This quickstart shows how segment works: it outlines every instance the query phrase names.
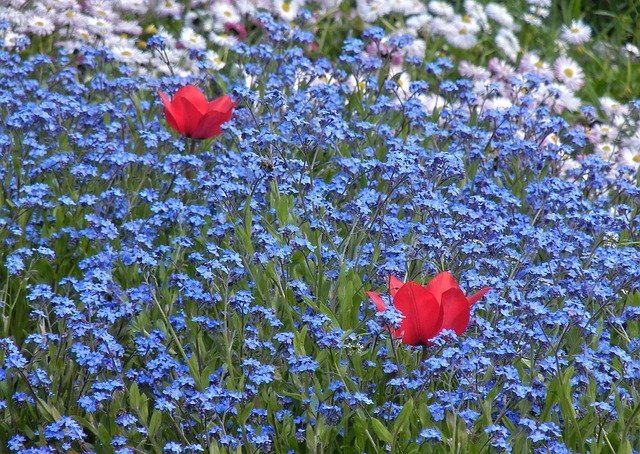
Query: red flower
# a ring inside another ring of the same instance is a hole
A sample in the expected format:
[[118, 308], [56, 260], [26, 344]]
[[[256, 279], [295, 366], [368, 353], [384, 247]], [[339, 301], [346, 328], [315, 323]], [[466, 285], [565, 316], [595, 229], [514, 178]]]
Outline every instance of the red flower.
[[209, 102], [201, 90], [193, 85], [186, 85], [178, 90], [171, 101], [165, 93], [158, 92], [163, 102], [165, 115], [168, 125], [181, 134], [193, 139], [206, 139], [216, 136], [221, 133], [220, 125], [230, 120], [233, 108], [238, 102], [233, 102], [229, 96], [225, 95]]
[[[485, 288], [471, 296], [466, 297], [451, 274], [447, 272], [441, 272], [432, 279], [425, 288], [414, 282], [404, 283], [391, 275], [389, 279], [389, 291], [396, 309], [401, 312], [404, 317], [398, 330], [392, 332], [397, 337], [402, 336], [402, 342], [409, 345], [424, 345], [428, 346], [432, 344], [429, 340], [437, 336], [444, 329], [455, 331], [457, 335], [461, 335], [468, 326], [471, 306], [489, 291], [490, 287]], [[374, 292], [365, 292], [375, 304], [377, 310], [381, 312], [386, 309], [386, 305], [378, 293]]]

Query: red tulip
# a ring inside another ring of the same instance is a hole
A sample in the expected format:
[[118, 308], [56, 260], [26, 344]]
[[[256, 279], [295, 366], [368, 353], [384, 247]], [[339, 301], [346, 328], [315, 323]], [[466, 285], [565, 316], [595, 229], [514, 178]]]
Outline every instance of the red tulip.
[[[457, 335], [461, 335], [468, 326], [470, 314], [470, 307], [492, 288], [488, 287], [470, 296], [466, 297], [451, 274], [447, 272], [441, 272], [432, 279], [425, 288], [414, 282], [404, 283], [391, 275], [389, 279], [389, 291], [396, 309], [400, 311], [404, 317], [398, 330], [392, 330], [393, 334], [398, 338], [402, 336], [402, 342], [409, 345], [432, 345], [430, 339], [434, 338], [444, 329], [455, 331]], [[378, 293], [374, 292], [366, 292], [380, 312], [386, 310], [386, 305]]]
[[233, 108], [238, 102], [233, 102], [229, 96], [225, 95], [209, 102], [201, 90], [193, 85], [186, 85], [178, 90], [171, 101], [165, 93], [158, 92], [164, 104], [166, 120], [170, 127], [183, 135], [193, 139], [207, 139], [221, 134], [220, 125], [230, 120]]

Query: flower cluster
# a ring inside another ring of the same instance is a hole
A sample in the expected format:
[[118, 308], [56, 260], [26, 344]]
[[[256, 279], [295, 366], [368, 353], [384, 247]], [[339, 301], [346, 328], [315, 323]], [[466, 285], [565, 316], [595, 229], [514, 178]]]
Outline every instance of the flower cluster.
[[[82, 452], [335, 451], [495, 450], [544, 452], [631, 451], [640, 436], [638, 380], [640, 376], [640, 239], [638, 231], [640, 196], [635, 169], [621, 165], [614, 147], [634, 148], [627, 128], [638, 125], [638, 105], [602, 97], [601, 112], [582, 106], [578, 124], [559, 103], [573, 101], [548, 72], [568, 86], [578, 71], [566, 60], [553, 69], [524, 56], [516, 69], [497, 59], [486, 67], [447, 58], [408, 54], [417, 39], [372, 27], [337, 45], [335, 58], [313, 55], [313, 25], [282, 23], [267, 14], [256, 14], [255, 33], [227, 51], [228, 63], [215, 74], [176, 65], [172, 76], [160, 77], [150, 62], [146, 73], [123, 66], [106, 47], [62, 47], [49, 55], [17, 46], [0, 49], [0, 225], [3, 322], [0, 327], [0, 415], [12, 424], [0, 426], [3, 449], [19, 452]], [[171, 8], [167, 24], [203, 27], [202, 2], [192, 1], [190, 12], [167, 1], [153, 8]], [[100, 5], [122, 14], [137, 2], [88, 2], [68, 8], [99, 16]], [[174, 64], [172, 37], [161, 34], [147, 39], [156, 56]], [[390, 276], [433, 277], [425, 287], [390, 277], [390, 299], [367, 290]], [[237, 28], [234, 5], [218, 1], [209, 19]], [[301, 23], [305, 2], [268, 2]], [[446, 20], [444, 2], [429, 2], [427, 14]], [[509, 26], [498, 5], [485, 5], [485, 13]], [[384, 2], [358, 1], [360, 14], [382, 8]], [[528, 1], [526, 8], [543, 18], [544, 7]], [[200, 48], [187, 48], [194, 62], [203, 62]], [[316, 12], [339, 7], [333, 2], [320, 2]], [[61, 0], [40, 4], [65, 11]], [[20, 21], [10, 18], [5, 37]], [[423, 358], [417, 359], [414, 345], [423, 345]], [[613, 154], [595, 148], [608, 142]], [[210, 102], [203, 92], [223, 95]]]

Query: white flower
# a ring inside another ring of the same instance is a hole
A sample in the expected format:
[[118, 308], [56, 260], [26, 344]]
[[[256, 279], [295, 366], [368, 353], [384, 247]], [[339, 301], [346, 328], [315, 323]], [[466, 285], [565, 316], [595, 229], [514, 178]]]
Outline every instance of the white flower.
[[515, 25], [513, 16], [509, 12], [506, 7], [500, 4], [494, 3], [488, 3], [485, 8], [485, 12], [488, 17], [509, 30], [513, 30]]
[[620, 164], [634, 168], [637, 171], [640, 167], [640, 149], [636, 148], [634, 149], [628, 148], [624, 148], [620, 150], [620, 161], [619, 159]]
[[559, 56], [554, 63], [554, 71], [556, 78], [572, 90], [578, 90], [582, 88], [585, 82], [584, 77], [584, 73], [580, 66], [572, 59], [566, 56]]
[[566, 43], [572, 45], [580, 45], [585, 43], [591, 40], [591, 28], [580, 20], [576, 21], [572, 21], [569, 26], [563, 25], [561, 30], [560, 39]]
[[433, 14], [439, 16], [447, 18], [451, 18], [454, 16], [455, 12], [454, 8], [446, 2], [442, 1], [434, 1], [429, 2], [428, 7], [429, 11]]
[[443, 97], [433, 94], [427, 95], [418, 95], [418, 96], [422, 103], [424, 109], [427, 114], [431, 114], [438, 113], [444, 108], [446, 101]]
[[411, 83], [411, 80], [408, 74], [404, 72], [401, 66], [392, 66], [389, 71], [389, 79], [393, 79], [397, 83], [397, 87], [395, 87], [394, 91], [398, 97], [402, 100], [406, 100], [410, 94], [409, 87]]
[[457, 48], [465, 50], [472, 48], [477, 44], [477, 39], [476, 34], [480, 29], [479, 25], [471, 20], [468, 16], [462, 17], [456, 16], [448, 26], [445, 31], [444, 36], [448, 43]]
[[229, 35], [225, 33], [219, 33], [211, 32], [208, 36], [209, 40], [215, 44], [219, 46], [225, 47], [229, 48], [238, 43], [238, 39], [236, 37]]
[[497, 47], [502, 50], [505, 55], [512, 61], [516, 61], [518, 57], [520, 51], [520, 47], [518, 39], [512, 31], [506, 28], [500, 28], [495, 38], [495, 42]]
[[179, 41], [185, 47], [189, 49], [198, 49], [202, 50], [206, 49], [206, 42], [204, 38], [200, 35], [196, 33], [193, 29], [189, 27], [185, 27], [182, 31]]
[[406, 21], [406, 25], [409, 32], [410, 33], [415, 36], [420, 30], [427, 29], [429, 24], [433, 17], [426, 13], [423, 14], [421, 14], [409, 17]]
[[211, 68], [216, 71], [222, 69], [225, 65], [218, 53], [212, 50], [208, 50], [206, 53], [206, 61], [211, 64]]
[[74, 8], [70, 8], [55, 15], [55, 20], [56, 24], [63, 26], [68, 26], [74, 28], [82, 28], [86, 27], [87, 21], [87, 17], [79, 12], [79, 9]]
[[356, 0], [356, 10], [359, 17], [364, 21], [368, 23], [373, 22], [383, 16], [389, 13], [391, 10], [389, 3], [383, 0], [373, 0], [369, 1], [365, 0]]
[[484, 30], [489, 28], [488, 18], [481, 4], [474, 0], [464, 0], [464, 8], [466, 12], [470, 19], [476, 23], [480, 28]]
[[616, 151], [615, 145], [609, 142], [602, 142], [596, 146], [594, 151], [606, 161], [610, 161]]
[[547, 77], [550, 79], [554, 76], [553, 72], [549, 64], [541, 60], [537, 54], [530, 52], [526, 52], [523, 56], [521, 60], [518, 68], [520, 73], [532, 73], [538, 75]]
[[289, 22], [294, 20], [296, 16], [300, 10], [302, 6], [302, 0], [274, 0], [274, 12], [280, 17], [284, 20]]
[[111, 47], [110, 49], [114, 56], [116, 60], [126, 64], [143, 64], [148, 62], [148, 58], [147, 54], [143, 53], [138, 49], [132, 46], [120, 45]]
[[618, 138], [619, 129], [612, 125], [604, 123], [605, 124], [597, 124], [590, 128], [586, 134], [587, 138], [591, 143], [596, 144], [603, 142], [613, 142]]
[[214, 2], [210, 9], [214, 16], [222, 23], [239, 23], [241, 19], [240, 15], [236, 8], [230, 3], [217, 1], [219, 2]]
[[600, 101], [600, 106], [604, 113], [610, 118], [618, 116], [625, 116], [629, 113], [628, 107], [621, 104], [617, 101], [609, 97], [602, 97], [598, 100]]
[[16, 33], [10, 30], [8, 30], [2, 38], [2, 40], [4, 44], [4, 48], [9, 49], [11, 49], [15, 47], [16, 43], [16, 41], [22, 38], [25, 38], [25, 35]]
[[113, 29], [113, 25], [105, 19], [101, 18], [89, 17], [87, 20], [87, 27], [88, 31], [94, 34], [100, 36], [105, 37], [111, 33]]
[[529, 13], [525, 13], [522, 17], [522, 20], [526, 23], [534, 27], [538, 28], [542, 26], [542, 21], [540, 18], [533, 14]]
[[118, 9], [123, 11], [141, 15], [147, 13], [149, 6], [148, 0], [117, 0]]
[[461, 76], [477, 81], [485, 82], [489, 80], [491, 75], [490, 75], [489, 71], [482, 67], [474, 65], [467, 61], [464, 60], [459, 63], [458, 67], [458, 71]]
[[51, 20], [46, 17], [42, 16], [34, 16], [24, 23], [23, 31], [39, 36], [46, 36], [52, 34], [55, 30], [54, 24]]
[[182, 12], [183, 6], [181, 3], [175, 2], [171, 0], [161, 0], [157, 5], [155, 11], [156, 14], [161, 17], [173, 17], [178, 16]]
[[628, 43], [624, 45], [623, 50], [629, 57], [639, 57], [640, 55], [640, 49], [634, 45], [630, 43]]

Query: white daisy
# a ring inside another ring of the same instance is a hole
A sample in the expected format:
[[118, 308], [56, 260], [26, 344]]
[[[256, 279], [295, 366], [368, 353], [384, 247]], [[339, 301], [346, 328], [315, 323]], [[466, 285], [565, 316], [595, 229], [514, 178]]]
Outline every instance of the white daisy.
[[225, 2], [216, 2], [211, 5], [210, 12], [217, 18], [219, 22], [223, 23], [239, 23], [241, 19], [240, 13], [237, 10], [231, 3]]
[[235, 37], [224, 33], [219, 33], [211, 32], [208, 36], [209, 40], [215, 44], [219, 46], [225, 47], [229, 48], [236, 44], [239, 40]]
[[520, 51], [520, 47], [519, 42], [517, 38], [513, 32], [509, 29], [505, 28], [500, 28], [497, 33], [495, 39], [496, 46], [512, 61], [516, 61], [518, 57]]
[[475, 81], [479, 81], [484, 84], [488, 81], [491, 75], [488, 70], [483, 67], [477, 66], [465, 60], [464, 60], [459, 63], [458, 67], [458, 71], [461, 76], [468, 78]]
[[155, 11], [156, 14], [161, 17], [174, 17], [179, 16], [183, 9], [183, 5], [181, 3], [175, 2], [171, 0], [161, 0], [157, 5]]
[[486, 14], [482, 5], [474, 0], [464, 0], [464, 8], [468, 17], [479, 26], [482, 30], [488, 29], [489, 25], [488, 18]]
[[467, 50], [473, 47], [477, 44], [477, 38], [476, 33], [480, 31], [479, 25], [473, 21], [467, 16], [464, 17], [456, 16], [449, 25], [444, 35], [445, 38], [449, 44], [459, 49]]
[[206, 53], [206, 61], [210, 64], [212, 69], [217, 71], [225, 67], [225, 63], [221, 58], [218, 53], [212, 50], [208, 50]]
[[2, 42], [4, 43], [4, 48], [7, 49], [11, 49], [15, 47], [16, 43], [16, 41], [22, 38], [25, 38], [25, 35], [13, 32], [14, 31], [8, 30], [7, 30], [5, 34], [2, 38]]
[[84, 14], [80, 13], [79, 8], [70, 8], [55, 15], [55, 21], [57, 25], [64, 26], [68, 26], [74, 28], [82, 28], [86, 27], [88, 17]]
[[489, 3], [485, 6], [485, 12], [487, 16], [491, 19], [509, 30], [513, 30], [515, 25], [514, 19], [505, 6], [493, 2]]
[[614, 155], [616, 151], [615, 145], [610, 142], [602, 142], [595, 147], [594, 151], [606, 161], [610, 161]]
[[603, 111], [609, 118], [613, 118], [619, 116], [626, 116], [629, 111], [628, 107], [621, 104], [617, 101], [609, 97], [602, 97], [598, 100], [600, 101], [600, 106]]
[[117, 45], [119, 46], [114, 46], [110, 49], [114, 56], [116, 60], [126, 64], [143, 64], [148, 62], [148, 55], [142, 52], [138, 49], [132, 46]]
[[597, 124], [590, 128], [587, 132], [586, 137], [591, 143], [596, 144], [603, 142], [613, 142], [618, 138], [619, 129], [611, 124], [602, 123], [604, 124]]
[[637, 170], [640, 169], [640, 149], [636, 148], [633, 149], [629, 148], [624, 148], [620, 150], [620, 156], [619, 160], [620, 164], [631, 167]]
[[455, 14], [455, 10], [451, 5], [446, 2], [434, 0], [428, 3], [428, 8], [431, 13], [435, 15], [440, 16], [447, 18], [452, 18]]
[[302, 0], [274, 0], [274, 4], [273, 7], [275, 11], [274, 12], [285, 21], [289, 22], [294, 20], [296, 16], [300, 10], [302, 6]]
[[566, 43], [572, 45], [580, 45], [585, 43], [591, 40], [591, 28], [583, 22], [579, 20], [575, 21], [574, 19], [569, 26], [563, 25], [561, 30], [560, 39]]
[[196, 33], [193, 29], [189, 27], [185, 27], [182, 31], [181, 35], [179, 40], [182, 45], [188, 49], [198, 49], [202, 50], [206, 49], [206, 42], [203, 36]]
[[87, 20], [87, 30], [95, 35], [105, 37], [109, 35], [113, 30], [113, 24], [103, 18], [89, 17]]
[[552, 69], [550, 65], [542, 60], [540, 58], [538, 55], [532, 52], [526, 52], [521, 59], [519, 64], [518, 69], [520, 73], [532, 73], [541, 76], [547, 77], [551, 79], [554, 74]]
[[25, 23], [23, 27], [23, 31], [33, 34], [37, 36], [47, 36], [52, 34], [55, 30], [55, 26], [53, 22], [48, 18], [44, 16], [32, 16], [30, 20]]
[[147, 13], [149, 9], [149, 4], [148, 0], [117, 0], [117, 8], [123, 11], [128, 12], [139, 15], [142, 15]]
[[584, 73], [580, 66], [572, 59], [566, 56], [559, 56], [554, 63], [554, 71], [556, 78], [572, 90], [576, 91], [582, 88], [585, 82]]
[[389, 13], [391, 10], [389, 3], [385, 1], [381, 0], [356, 0], [356, 11], [359, 17], [365, 22], [370, 23]]

